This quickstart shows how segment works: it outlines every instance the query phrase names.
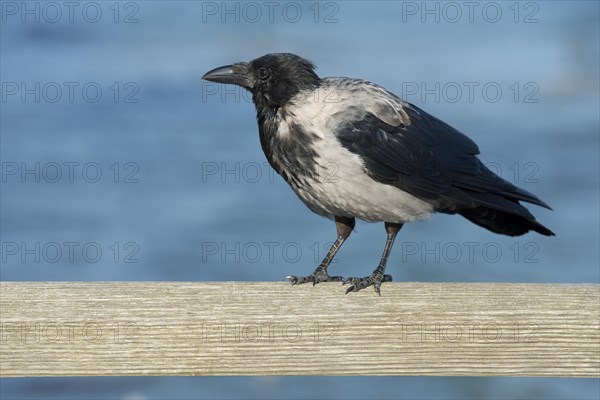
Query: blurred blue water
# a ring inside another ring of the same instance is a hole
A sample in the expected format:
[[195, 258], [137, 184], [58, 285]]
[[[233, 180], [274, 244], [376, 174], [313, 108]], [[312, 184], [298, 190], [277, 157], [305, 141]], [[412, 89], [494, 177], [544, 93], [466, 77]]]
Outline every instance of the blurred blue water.
[[[310, 213], [279, 177], [268, 171], [258, 140], [253, 107], [242, 92], [200, 81], [201, 74], [214, 67], [279, 51], [294, 52], [316, 62], [320, 76], [342, 75], [365, 78], [380, 84], [465, 132], [480, 145], [482, 159], [506, 178], [547, 200], [555, 211], [531, 207], [538, 219], [557, 233], [556, 239], [530, 235], [519, 238], [500, 237], [479, 228], [458, 217], [434, 216], [431, 222], [406, 226], [390, 261], [390, 271], [398, 281], [599, 282], [599, 7], [597, 2], [563, 2], [479, 3], [471, 16], [463, 3], [428, 3], [429, 15], [421, 2], [372, 2], [278, 3], [271, 18], [264, 3], [235, 3], [176, 1], [118, 2], [118, 16], [113, 2], [93, 2], [103, 13], [97, 22], [76, 7], [71, 23], [66, 9], [58, 22], [42, 2], [27, 2], [29, 9], [39, 8], [39, 23], [35, 14], [22, 14], [23, 2], [2, 2], [0, 71], [2, 84], [0, 155], [2, 160], [1, 215], [2, 257], [1, 280], [280, 280], [284, 275], [310, 273], [335, 235], [333, 224]], [[95, 398], [194, 398], [280, 397], [323, 398], [596, 398], [599, 393], [597, 381], [530, 379], [350, 378], [84, 378], [2, 380], [2, 398], [89, 398], [92, 387]], [[385, 235], [381, 225], [358, 224], [356, 233], [342, 250], [331, 270], [346, 276], [367, 274], [378, 259]], [[72, 260], [64, 243], [74, 243]], [[256, 6], [263, 13], [254, 23]], [[453, 4], [463, 13], [457, 20]], [[94, 103], [98, 87], [103, 95]]]

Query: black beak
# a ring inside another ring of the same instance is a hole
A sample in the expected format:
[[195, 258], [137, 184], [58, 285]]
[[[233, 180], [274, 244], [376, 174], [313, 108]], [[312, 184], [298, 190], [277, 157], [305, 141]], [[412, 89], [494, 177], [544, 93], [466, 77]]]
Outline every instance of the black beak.
[[203, 75], [202, 79], [214, 82], [228, 84], [234, 84], [248, 89], [252, 88], [252, 84], [248, 70], [248, 63], [236, 63], [236, 64], [219, 67], [212, 70]]

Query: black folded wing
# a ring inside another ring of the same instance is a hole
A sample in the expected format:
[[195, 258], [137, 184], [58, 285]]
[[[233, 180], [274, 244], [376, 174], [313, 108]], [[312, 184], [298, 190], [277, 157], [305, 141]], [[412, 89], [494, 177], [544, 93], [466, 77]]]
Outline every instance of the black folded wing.
[[405, 123], [394, 126], [384, 122], [385, 116], [380, 117], [368, 111], [362, 120], [348, 121], [339, 125], [335, 133], [338, 140], [345, 148], [361, 157], [364, 162], [366, 171], [374, 180], [394, 186], [432, 204], [436, 211], [453, 214], [458, 212], [473, 222], [493, 231], [510, 235], [520, 235], [532, 229], [548, 236], [553, 232], [540, 225], [526, 208], [520, 205], [518, 200], [549, 208], [547, 204], [532, 194], [502, 179], [487, 168], [476, 156], [479, 152], [477, 145], [466, 136], [442, 121], [406, 102], [403, 108], [407, 118]]

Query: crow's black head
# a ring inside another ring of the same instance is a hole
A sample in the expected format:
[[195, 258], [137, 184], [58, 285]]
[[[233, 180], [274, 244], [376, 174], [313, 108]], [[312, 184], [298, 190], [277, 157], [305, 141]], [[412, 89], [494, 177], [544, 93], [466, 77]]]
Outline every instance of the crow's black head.
[[216, 82], [233, 84], [244, 87], [250, 91], [256, 104], [263, 104], [273, 108], [281, 107], [297, 93], [304, 90], [312, 90], [319, 86], [321, 80], [314, 71], [315, 67], [312, 63], [296, 55], [288, 53], [273, 53], [255, 59], [248, 63], [238, 63], [213, 69], [204, 75], [203, 79]]

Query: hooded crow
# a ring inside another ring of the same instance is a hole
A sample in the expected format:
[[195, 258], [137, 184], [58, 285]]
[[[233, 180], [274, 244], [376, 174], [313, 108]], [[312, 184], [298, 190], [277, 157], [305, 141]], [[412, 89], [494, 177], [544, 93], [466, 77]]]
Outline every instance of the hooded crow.
[[[215, 82], [238, 85], [250, 91], [256, 108], [260, 142], [269, 163], [311, 211], [336, 221], [337, 238], [321, 263], [312, 274], [303, 277], [287, 276], [292, 284], [338, 281], [351, 284], [345, 292], [357, 291], [372, 285], [379, 295], [381, 283], [393, 280], [385, 271], [387, 260], [398, 232], [405, 223], [427, 219], [434, 212], [461, 215], [470, 221], [495, 233], [516, 236], [534, 231], [546, 236], [554, 236], [553, 232], [539, 223], [520, 201], [550, 208], [547, 204], [534, 195], [509, 183], [493, 173], [478, 159], [479, 149], [473, 141], [452, 127], [377, 85], [363, 80], [340, 77], [319, 78], [312, 63], [294, 54], [278, 53], [263, 56], [247, 63], [243, 62], [214, 69], [204, 75], [203, 79]], [[327, 269], [332, 260], [355, 226], [355, 218], [370, 222], [384, 222], [387, 238], [378, 267], [367, 277], [346, 279], [328, 274]]]

